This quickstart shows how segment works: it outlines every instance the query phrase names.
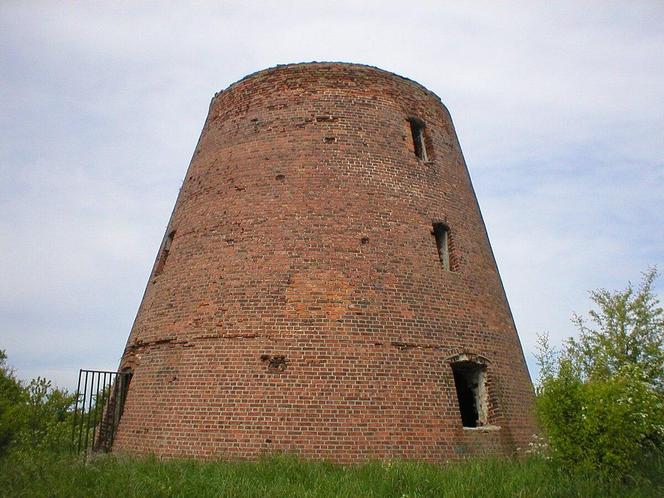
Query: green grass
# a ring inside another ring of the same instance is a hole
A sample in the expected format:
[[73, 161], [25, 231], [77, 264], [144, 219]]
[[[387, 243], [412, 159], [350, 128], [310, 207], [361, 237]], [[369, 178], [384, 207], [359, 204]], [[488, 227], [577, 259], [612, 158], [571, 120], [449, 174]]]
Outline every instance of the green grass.
[[344, 466], [321, 462], [306, 461], [287, 456], [272, 457], [256, 462], [200, 462], [189, 460], [160, 460], [155, 458], [99, 457], [86, 465], [68, 456], [17, 454], [0, 459], [0, 496], [26, 497], [284, 497], [553, 497], [664, 496], [664, 461], [651, 462], [651, 482], [605, 483], [592, 477], [574, 476], [558, 470], [542, 459], [516, 460], [478, 460], [442, 465], [395, 461], [389, 462], [374, 462], [353, 466]]

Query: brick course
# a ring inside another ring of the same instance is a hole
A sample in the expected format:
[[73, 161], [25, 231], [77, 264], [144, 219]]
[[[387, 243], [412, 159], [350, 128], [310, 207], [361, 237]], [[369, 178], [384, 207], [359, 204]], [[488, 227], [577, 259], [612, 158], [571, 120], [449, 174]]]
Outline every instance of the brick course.
[[[215, 96], [179, 195], [120, 366], [134, 372], [114, 449], [135, 454], [213, 458], [256, 458], [264, 453], [285, 452], [342, 462], [394, 457], [438, 461], [478, 454], [509, 454], [526, 443], [536, 428], [532, 417], [533, 391], [518, 338], [479, 209], [449, 113], [435, 94], [408, 79], [368, 66], [333, 63], [285, 65], [251, 74]], [[482, 360], [487, 376], [489, 427], [463, 429], [450, 361], [462, 353]], [[442, 269], [433, 232], [434, 222], [443, 222], [450, 228], [451, 272]], [[415, 156], [409, 118], [424, 121], [427, 162]]]

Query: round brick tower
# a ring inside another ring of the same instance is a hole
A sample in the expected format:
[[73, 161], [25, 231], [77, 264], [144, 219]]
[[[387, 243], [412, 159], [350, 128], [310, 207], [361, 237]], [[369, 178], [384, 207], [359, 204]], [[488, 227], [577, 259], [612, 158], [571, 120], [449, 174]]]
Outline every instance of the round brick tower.
[[532, 416], [533, 392], [525, 361], [480, 212], [449, 113], [436, 95], [413, 81], [373, 67], [333, 62], [279, 66], [252, 74], [215, 96], [178, 198], [120, 364], [133, 375], [113, 449], [136, 454], [214, 458], [255, 458], [264, 453], [285, 452], [343, 462], [374, 458], [402, 458], [438, 461], [480, 454], [510, 454], [536, 431]]

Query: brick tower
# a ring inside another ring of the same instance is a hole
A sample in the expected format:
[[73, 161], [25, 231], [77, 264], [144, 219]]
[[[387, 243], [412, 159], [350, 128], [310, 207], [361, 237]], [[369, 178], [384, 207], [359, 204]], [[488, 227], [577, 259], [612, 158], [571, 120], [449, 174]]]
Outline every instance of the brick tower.
[[133, 374], [113, 450], [132, 453], [209, 458], [255, 458], [264, 453], [285, 452], [342, 462], [376, 458], [401, 458], [437, 461], [481, 454], [510, 454], [536, 431], [532, 417], [533, 393], [525, 361], [477, 202], [448, 110], [436, 95], [410, 80], [373, 67], [336, 63], [282, 65], [250, 75], [215, 96], [165, 234], [120, 365]]

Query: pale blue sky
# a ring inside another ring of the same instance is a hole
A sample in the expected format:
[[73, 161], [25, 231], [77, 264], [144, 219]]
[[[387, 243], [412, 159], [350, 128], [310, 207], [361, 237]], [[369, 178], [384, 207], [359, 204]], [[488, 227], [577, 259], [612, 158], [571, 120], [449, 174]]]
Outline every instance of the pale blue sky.
[[531, 366], [536, 334], [548, 329], [555, 343], [574, 333], [569, 316], [588, 309], [587, 289], [623, 287], [649, 265], [664, 266], [664, 4], [655, 1], [463, 2], [349, 2], [48, 2], [4, 0], [0, 5], [0, 343], [21, 379], [43, 375], [71, 388], [80, 367], [110, 369], [117, 366], [168, 218], [214, 93], [249, 73], [281, 63], [331, 60], [371, 64], [416, 80], [439, 95], [451, 111], [478, 196], [526, 355]]

